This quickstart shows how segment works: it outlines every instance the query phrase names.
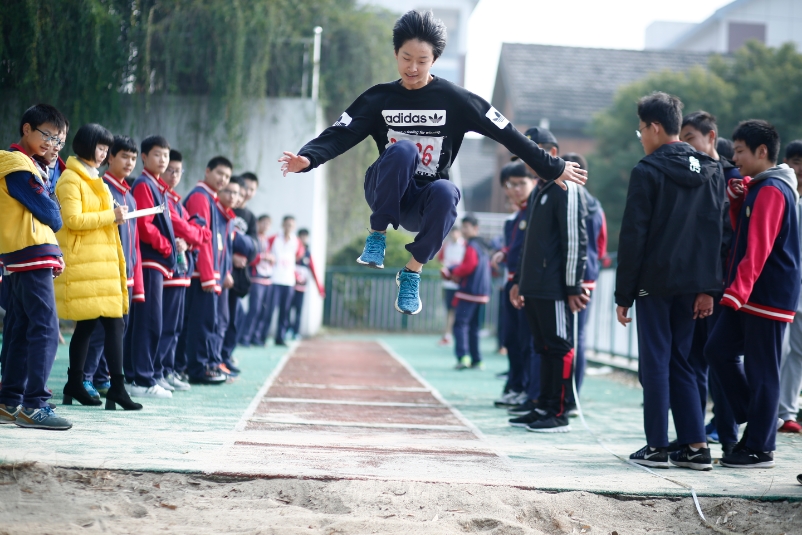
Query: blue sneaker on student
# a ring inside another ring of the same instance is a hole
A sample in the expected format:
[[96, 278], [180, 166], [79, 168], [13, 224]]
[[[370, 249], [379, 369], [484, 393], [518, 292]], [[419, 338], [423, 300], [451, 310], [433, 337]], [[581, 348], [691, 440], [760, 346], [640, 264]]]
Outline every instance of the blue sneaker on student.
[[83, 381], [83, 385], [88, 394], [93, 398], [98, 399], [100, 399], [100, 395], [96, 388], [95, 388], [93, 383], [90, 381]]
[[409, 315], [414, 315], [419, 313], [422, 309], [422, 303], [419, 296], [420, 273], [409, 271], [403, 269], [396, 275], [396, 280], [398, 288], [398, 295], [395, 303], [395, 307], [398, 312]]
[[64, 418], [57, 416], [53, 409], [48, 406], [41, 408], [23, 408], [17, 413], [15, 423], [18, 427], [29, 428], [59, 430], [67, 430], [72, 427], [72, 423]]
[[385, 235], [379, 232], [372, 232], [367, 238], [363, 252], [357, 260], [357, 263], [378, 269], [384, 269], [384, 260], [386, 245], [386, 239]]
[[93, 385], [97, 391], [101, 396], [106, 396], [107, 393], [111, 387], [111, 385], [110, 381], [105, 381], [104, 383]]

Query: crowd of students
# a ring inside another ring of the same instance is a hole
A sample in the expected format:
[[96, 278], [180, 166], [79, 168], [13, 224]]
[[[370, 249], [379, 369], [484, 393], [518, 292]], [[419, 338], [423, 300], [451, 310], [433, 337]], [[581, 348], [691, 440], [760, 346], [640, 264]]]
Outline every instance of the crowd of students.
[[[0, 205], [5, 216], [0, 235], [0, 260], [4, 274], [0, 286], [0, 305], [5, 311], [0, 369], [0, 423], [29, 428], [65, 430], [73, 426], [68, 419], [56, 414], [47, 383], [59, 343], [59, 319], [76, 322], [69, 346], [68, 380], [63, 389], [63, 404], [102, 405], [101, 396], [105, 396], [105, 409], [141, 410], [134, 398], [167, 398], [196, 384], [220, 385], [241, 374], [233, 354], [237, 345], [265, 345], [275, 310], [278, 314], [275, 341], [279, 346], [299, 334], [304, 292], [310, 278], [320, 286], [308, 248], [308, 230], [295, 232], [295, 218], [286, 215], [280, 232], [271, 236], [269, 215], [256, 216], [246, 207], [258, 188], [258, 176], [249, 172], [233, 177], [233, 163], [220, 155], [209, 160], [203, 178], [183, 200], [176, 190], [184, 172], [182, 155], [161, 136], [146, 137], [139, 146], [129, 136], [115, 135], [99, 124], [82, 125], [72, 139], [72, 155], [64, 162], [59, 156], [70, 126], [63, 114], [50, 105], [38, 104], [25, 111], [20, 122], [20, 141], [0, 153]], [[144, 168], [136, 179], [129, 178], [140, 158]]]
[[[639, 375], [644, 392], [644, 428], [648, 445], [631, 455], [631, 461], [655, 468], [677, 466], [699, 470], [713, 469], [708, 441], [722, 444], [722, 466], [734, 468], [774, 467], [775, 432], [800, 433], [798, 400], [802, 383], [802, 329], [792, 321], [802, 306], [800, 295], [800, 244], [802, 217], [802, 139], [786, 145], [783, 164], [777, 165], [781, 141], [775, 129], [765, 121], [751, 120], [740, 123], [729, 140], [719, 137], [715, 116], [702, 110], [682, 116], [682, 103], [675, 97], [656, 92], [639, 100], [637, 134], [647, 154], [632, 172], [620, 236], [615, 298], [619, 323], [629, 324], [628, 310], [637, 302]], [[444, 291], [459, 369], [483, 367], [478, 349], [479, 305], [490, 300], [490, 268], [506, 270], [499, 329], [509, 362], [503, 394], [494, 404], [509, 411], [509, 425], [541, 433], [567, 432], [576, 409], [572, 382], [580, 394], [585, 370], [585, 325], [600, 267], [609, 265], [605, 216], [600, 204], [583, 186], [568, 182], [565, 189], [541, 180], [524, 162], [514, 161], [503, 168], [499, 180], [516, 212], [505, 223], [503, 247], [488, 258], [477, 239], [478, 222], [468, 215], [446, 241], [438, 259], [443, 263]], [[545, 128], [530, 128], [525, 135], [555, 157], [560, 149], [556, 137]], [[561, 157], [587, 168], [584, 157], [568, 153]], [[713, 419], [705, 426], [708, 392], [713, 402]], [[668, 442], [669, 408], [678, 438]], [[452, 342], [447, 332], [440, 343]]]

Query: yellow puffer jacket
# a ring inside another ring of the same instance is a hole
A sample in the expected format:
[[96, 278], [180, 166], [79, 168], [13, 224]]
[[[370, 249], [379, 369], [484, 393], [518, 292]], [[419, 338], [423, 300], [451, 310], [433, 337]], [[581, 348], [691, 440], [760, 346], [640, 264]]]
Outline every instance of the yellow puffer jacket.
[[61, 205], [63, 227], [56, 235], [64, 256], [66, 266], [63, 274], [54, 281], [58, 316], [63, 319], [82, 320], [104, 317], [121, 317], [128, 312], [127, 282], [125, 261], [112, 203], [112, 197], [107, 185], [75, 157], [70, 157], [66, 164], [66, 169], [57, 182], [55, 193]]

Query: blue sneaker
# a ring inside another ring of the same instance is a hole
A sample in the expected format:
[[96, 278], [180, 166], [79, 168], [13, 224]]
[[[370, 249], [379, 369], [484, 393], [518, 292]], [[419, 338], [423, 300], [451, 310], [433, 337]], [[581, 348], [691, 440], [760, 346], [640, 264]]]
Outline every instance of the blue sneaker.
[[42, 408], [23, 408], [17, 413], [15, 423], [18, 427], [29, 428], [59, 430], [67, 430], [72, 427], [72, 423], [66, 419], [57, 416], [52, 408], [46, 406]]
[[396, 280], [398, 289], [398, 295], [395, 303], [395, 307], [398, 312], [409, 315], [414, 315], [419, 313], [422, 309], [422, 303], [419, 296], [420, 273], [411, 272], [403, 270], [397, 273]]
[[379, 232], [373, 232], [367, 238], [363, 252], [356, 262], [377, 269], [384, 269], [384, 260], [386, 245], [386, 236]]
[[96, 389], [91, 381], [83, 381], [83, 385], [86, 391], [91, 397], [99, 400], [100, 399], [100, 395], [98, 391]]
[[16, 420], [17, 415], [20, 410], [19, 406], [15, 407], [3, 404], [0, 404], [0, 424], [14, 424]]

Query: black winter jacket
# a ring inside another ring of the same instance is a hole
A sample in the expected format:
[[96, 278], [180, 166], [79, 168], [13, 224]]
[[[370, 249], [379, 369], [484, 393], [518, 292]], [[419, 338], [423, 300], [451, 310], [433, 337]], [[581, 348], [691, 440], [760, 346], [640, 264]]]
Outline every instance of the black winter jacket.
[[721, 165], [707, 155], [696, 151], [688, 143], [678, 142], [663, 145], [636, 165], [631, 174], [619, 241], [615, 298], [618, 306], [631, 307], [636, 297], [645, 295], [668, 296], [703, 293], [714, 295], [721, 293], [723, 276], [721, 255], [722, 239], [722, 220], [725, 208], [726, 188]]
[[577, 295], [583, 292], [582, 285], [587, 255], [587, 238], [586, 224], [587, 210], [585, 196], [581, 186], [567, 181], [567, 192], [553, 182], [542, 183], [533, 193], [528, 204], [529, 214], [519, 268], [512, 281], [519, 285], [519, 293], [524, 296], [539, 299], [564, 300], [570, 295]]

